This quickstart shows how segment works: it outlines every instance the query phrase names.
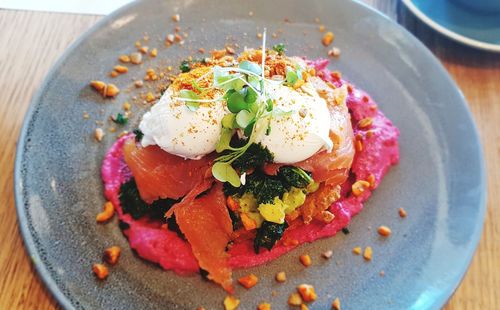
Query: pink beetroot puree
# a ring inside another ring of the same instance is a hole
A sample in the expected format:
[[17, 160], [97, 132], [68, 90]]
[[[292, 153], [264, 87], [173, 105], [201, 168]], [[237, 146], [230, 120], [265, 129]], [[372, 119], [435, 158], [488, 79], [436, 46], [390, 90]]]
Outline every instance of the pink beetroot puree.
[[[199, 271], [199, 266], [192, 253], [190, 245], [179, 237], [176, 233], [161, 227], [162, 223], [144, 218], [137, 220], [132, 219], [130, 215], [123, 213], [120, 206], [119, 195], [120, 185], [131, 177], [130, 171], [124, 163], [122, 149], [124, 142], [131, 137], [126, 136], [118, 139], [105, 156], [101, 170], [105, 188], [105, 197], [113, 203], [121, 221], [127, 224], [123, 230], [131, 246], [142, 258], [159, 264], [162, 268], [174, 271], [181, 274]], [[378, 110], [376, 105], [365, 92], [349, 86], [349, 94], [347, 102], [352, 118], [353, 129], [355, 137], [362, 140], [362, 150], [357, 150], [352, 166], [351, 173], [354, 180], [366, 180], [370, 174], [374, 175], [376, 188], [390, 167], [399, 161], [399, 151], [398, 142], [399, 130]], [[262, 248], [259, 255], [254, 253], [252, 239], [237, 239], [229, 250], [231, 266], [235, 268], [244, 268], [259, 265], [275, 259], [303, 243], [334, 235], [349, 224], [351, 217], [361, 211], [363, 204], [371, 195], [371, 190], [367, 190], [359, 196], [350, 195], [350, 184], [348, 180], [343, 186], [343, 197], [330, 207], [330, 211], [336, 216], [330, 224], [314, 221], [307, 225], [293, 226], [287, 229], [283, 237], [274, 247], [271, 251]], [[347, 83], [327, 69], [328, 60], [319, 60], [308, 63], [316, 67], [317, 75], [337, 86]], [[359, 129], [357, 124], [360, 120], [368, 117], [373, 120], [370, 128]]]

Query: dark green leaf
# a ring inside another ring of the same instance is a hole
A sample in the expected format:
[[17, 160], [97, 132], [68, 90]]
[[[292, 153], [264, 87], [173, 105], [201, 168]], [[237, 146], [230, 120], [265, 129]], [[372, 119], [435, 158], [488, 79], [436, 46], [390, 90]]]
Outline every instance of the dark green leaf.
[[191, 70], [190, 63], [189, 61], [185, 60], [183, 61], [182, 61], [180, 66], [179, 67], [180, 71], [184, 73], [187, 72], [189, 72]]
[[245, 171], [251, 168], [261, 167], [266, 163], [271, 163], [273, 160], [273, 154], [266, 147], [259, 143], [252, 143], [249, 147], [245, 153], [244, 153], [232, 163], [233, 167], [241, 171]]
[[267, 221], [264, 221], [259, 229], [258, 227], [256, 236], [254, 240], [254, 249], [255, 253], [259, 253], [261, 247], [271, 250], [274, 246], [282, 237], [288, 225], [287, 223], [279, 224]]
[[284, 166], [279, 169], [278, 174], [281, 178], [291, 186], [299, 188], [304, 188], [308, 186], [313, 180], [309, 173], [300, 168], [291, 166]]
[[273, 48], [274, 51], [278, 52], [279, 55], [283, 55], [286, 51], [285, 45], [282, 43], [281, 43], [274, 45]]
[[133, 132], [135, 136], [135, 140], [136, 142], [140, 142], [142, 139], [144, 135], [142, 131], [139, 129], [134, 129]]
[[122, 113], [119, 113], [115, 116], [117, 117], [112, 118], [113, 122], [117, 124], [124, 125], [128, 122], [128, 118], [123, 115]]
[[244, 128], [244, 134], [246, 137], [250, 137], [253, 131], [255, 125], [255, 121], [256, 120], [252, 121]]

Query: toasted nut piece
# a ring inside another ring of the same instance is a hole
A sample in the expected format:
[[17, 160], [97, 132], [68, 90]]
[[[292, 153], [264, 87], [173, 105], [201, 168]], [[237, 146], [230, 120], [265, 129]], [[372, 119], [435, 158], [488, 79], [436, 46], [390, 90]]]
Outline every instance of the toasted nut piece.
[[337, 296], [337, 299], [336, 297], [332, 303], [332, 310], [341, 310], [341, 305], [340, 300]]
[[199, 310], [206, 310], [204, 307], [200, 306], [196, 309]]
[[111, 246], [113, 247], [107, 248], [104, 252], [104, 260], [111, 265], [113, 265], [117, 264], [118, 261], [121, 253], [121, 251], [120, 247], [116, 246]]
[[109, 274], [108, 268], [102, 264], [94, 264], [92, 267], [92, 269], [94, 273], [98, 279], [102, 280], [106, 279]]
[[363, 258], [368, 261], [370, 261], [372, 258], [372, 249], [369, 245], [368, 247], [366, 247], [363, 254]]
[[91, 81], [90, 85], [96, 90], [100, 93], [103, 94], [103, 93], [106, 88], [106, 83], [96, 80], [92, 80], [94, 81]]
[[131, 107], [131, 105], [128, 101], [123, 104], [123, 109], [126, 111], [130, 111]]
[[182, 41], [182, 36], [177, 33], [175, 34], [174, 35], [175, 41], [180, 42]]
[[227, 310], [233, 310], [237, 309], [240, 303], [240, 300], [232, 296], [226, 296], [224, 300], [224, 309]]
[[303, 301], [306, 302], [311, 302], [316, 300], [317, 299], [317, 295], [313, 286], [308, 284], [302, 284], [297, 287], [297, 290], [301, 296]]
[[319, 30], [320, 32], [324, 32], [325, 30], [325, 26], [323, 25], [319, 25]]
[[263, 36], [262, 33], [257, 33], [257, 38], [262, 39]]
[[341, 53], [341, 50], [339, 48], [335, 47], [332, 48], [332, 49], [328, 51], [328, 56], [333, 57], [339, 57]]
[[142, 61], [142, 54], [138, 52], [135, 52], [130, 55], [130, 59], [131, 63], [136, 64], [140, 64]]
[[204, 48], [200, 48], [199, 47], [198, 52], [202, 54], [205, 53], [205, 49]]
[[227, 54], [231, 54], [231, 55], [235, 54], [235, 50], [230, 46], [227, 46], [225, 47]]
[[127, 55], [123, 55], [119, 56], [119, 61], [125, 63], [129, 63], [130, 61], [130, 57]]
[[323, 36], [322, 41], [323, 45], [326, 46], [330, 45], [333, 42], [334, 38], [334, 34], [332, 32], [328, 32]]
[[172, 20], [175, 22], [179, 22], [180, 20], [180, 15], [178, 14], [176, 14], [172, 16]]
[[370, 186], [370, 189], [374, 189], [376, 184], [375, 183], [376, 180], [374, 174], [371, 174], [367, 176], [366, 181], [369, 182]]
[[94, 135], [96, 140], [100, 142], [103, 138], [105, 134], [104, 135], [104, 131], [100, 128], [96, 128]]
[[360, 255], [361, 253], [361, 247], [354, 247], [356, 248], [352, 248], [354, 249], [352, 250], [355, 255]]
[[215, 59], [219, 59], [225, 56], [226, 54], [226, 50], [224, 49], [222, 50], [213, 50], [209, 53], [211, 53], [213, 58]]
[[288, 300], [288, 304], [292, 306], [300, 306], [302, 303], [302, 299], [299, 293], [293, 293], [289, 296]]
[[309, 267], [312, 263], [311, 257], [307, 254], [306, 254], [299, 256], [300, 261], [305, 267]]
[[257, 276], [253, 274], [249, 274], [249, 275], [239, 278], [238, 281], [241, 285], [247, 289], [249, 289], [256, 285], [258, 282], [258, 278]]
[[144, 84], [145, 83], [141, 80], [136, 80], [134, 83], [135, 87], [139, 88], [143, 86]]
[[107, 85], [106, 92], [106, 97], [114, 97], [118, 94], [120, 90], [119, 89], [116, 85], [110, 83], [110, 84]]
[[391, 231], [389, 227], [385, 226], [380, 226], [377, 231], [378, 231], [378, 233], [382, 236], [387, 237], [391, 235]]
[[403, 208], [399, 208], [398, 212], [400, 217], [402, 218], [406, 218], [407, 214], [405, 210]]
[[359, 180], [352, 184], [352, 193], [356, 196], [360, 196], [364, 191], [370, 187], [370, 183], [366, 181], [362, 180]]
[[359, 152], [363, 151], [363, 141], [360, 139], [356, 138], [355, 141], [355, 148], [357, 152]]
[[333, 253], [333, 251], [331, 250], [329, 250], [324, 252], [323, 251], [322, 256], [323, 258], [328, 259], [332, 257]]
[[119, 74], [117, 71], [114, 70], [110, 72], [109, 76], [113, 78], [117, 77]]
[[282, 283], [286, 281], [286, 273], [284, 272], [278, 272], [275, 277], [276, 281]]
[[135, 44], [136, 47], [140, 47], [142, 45], [140, 41], [136, 41]]
[[118, 65], [113, 68], [114, 70], [115, 71], [122, 74], [128, 72], [128, 67], [122, 65]]
[[296, 246], [300, 243], [299, 242], [297, 239], [287, 238], [284, 240], [283, 241], [283, 245], [286, 246]]
[[147, 102], [151, 102], [155, 100], [156, 99], [154, 95], [150, 92], [148, 92], [146, 96], [146, 100]]
[[107, 221], [113, 217], [114, 213], [114, 208], [113, 204], [109, 201], [108, 201], [104, 204], [103, 209], [103, 211], [96, 216], [96, 220], [98, 223], [102, 223]]
[[271, 305], [268, 303], [260, 303], [257, 308], [257, 310], [271, 310]]
[[371, 126], [373, 122], [373, 119], [369, 117], [368, 117], [361, 119], [358, 123], [358, 127], [361, 128], [367, 128]]
[[168, 34], [166, 37], [166, 41], [169, 43], [173, 43], [175, 39], [174, 35], [172, 34]]
[[327, 210], [321, 212], [321, 220], [322, 218], [323, 222], [328, 223], [332, 222], [335, 217], [335, 215], [331, 212]]
[[143, 54], [147, 54], [149, 49], [149, 47], [147, 46], [143, 46], [139, 48], [138, 51]]
[[150, 53], [151, 58], [152, 57], [156, 57], [158, 53], [158, 52], [157, 48], [153, 48]]

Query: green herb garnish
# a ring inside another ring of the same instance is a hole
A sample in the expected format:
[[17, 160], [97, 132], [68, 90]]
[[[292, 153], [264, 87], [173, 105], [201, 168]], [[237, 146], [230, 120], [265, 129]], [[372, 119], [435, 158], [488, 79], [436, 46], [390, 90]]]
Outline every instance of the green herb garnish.
[[254, 242], [254, 249], [255, 253], [259, 253], [261, 247], [271, 250], [274, 246], [282, 237], [288, 225], [287, 223], [279, 224], [267, 221], [264, 221], [261, 226], [261, 227], [257, 229], [257, 233]]
[[274, 51], [278, 52], [279, 55], [283, 55], [286, 51], [285, 45], [284, 43], [281, 43], [274, 45], [273, 48]]
[[133, 133], [135, 136], [135, 140], [136, 142], [140, 142], [142, 139], [144, 135], [144, 133], [139, 129], [135, 129], [134, 128]]
[[313, 180], [309, 173], [300, 168], [291, 166], [284, 166], [279, 169], [278, 174], [282, 179], [290, 185], [297, 188], [304, 188], [314, 181]]
[[189, 72], [191, 69], [190, 62], [186, 60], [182, 61], [180, 66], [179, 67], [180, 71], [184, 73]]
[[128, 122], [128, 118], [123, 115], [122, 113], [118, 113], [115, 118], [114, 116], [112, 119], [113, 122], [120, 125], [124, 125]]

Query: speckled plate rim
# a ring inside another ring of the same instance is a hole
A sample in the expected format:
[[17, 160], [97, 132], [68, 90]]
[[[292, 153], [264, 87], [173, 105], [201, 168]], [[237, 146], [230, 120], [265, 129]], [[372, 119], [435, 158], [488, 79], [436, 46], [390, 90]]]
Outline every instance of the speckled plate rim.
[[66, 60], [71, 53], [84, 41], [99, 29], [106, 25], [110, 21], [131, 7], [135, 6], [139, 1], [136, 0], [121, 7], [110, 14], [101, 18], [97, 23], [92, 26], [81, 35], [68, 47], [54, 64], [49, 71], [33, 96], [28, 109], [26, 113], [16, 146], [16, 154], [14, 170], [14, 191], [17, 217], [20, 231], [24, 242], [24, 246], [28, 253], [37, 273], [46, 287], [62, 308], [67, 309], [73, 309], [74, 307], [66, 296], [62, 292], [59, 287], [51, 276], [45, 265], [37, 263], [39, 260], [39, 254], [28, 226], [27, 218], [24, 212], [23, 203], [23, 188], [21, 172], [22, 160], [24, 153], [24, 148], [29, 126], [33, 116], [38, 107], [38, 103], [42, 95], [44, 90], [53, 76]]
[[432, 19], [428, 16], [413, 3], [413, 0], [402, 0], [403, 4], [418, 18], [424, 23], [426, 24], [436, 31], [453, 40], [460, 43], [476, 48], [487, 51], [493, 52], [500, 53], [500, 44], [489, 43], [474, 39], [468, 37], [448, 29]]
[[[24, 148], [30, 124], [44, 90], [50, 80], [72, 52], [84, 41], [95, 32], [117, 16], [141, 1], [135, 0], [104, 17], [72, 43], [51, 68], [31, 100], [29, 108], [25, 116], [18, 140], [17, 145], [14, 172], [14, 190], [16, 209], [20, 231], [24, 242], [24, 246], [37, 272], [45, 286], [63, 309], [74, 309], [70, 301], [62, 292], [51, 276], [45, 265], [37, 263], [40, 257], [31, 234], [23, 205], [23, 188], [21, 170]], [[462, 99], [460, 103], [465, 109], [468, 120], [472, 125], [480, 159], [480, 186], [483, 190], [477, 204], [480, 215], [475, 225], [477, 229], [471, 238], [473, 242], [473, 251], [467, 252], [464, 261], [464, 266], [455, 274], [454, 281], [449, 281], [447, 286], [443, 288], [442, 294], [435, 300], [432, 308], [442, 308], [451, 297], [462, 280], [471, 262], [481, 237], [486, 210], [487, 184], [483, 149], [480, 141], [477, 127], [462, 92], [456, 85], [443, 66], [426, 46], [417, 39], [414, 35], [379, 11], [368, 5], [357, 0], [350, 0], [380, 17], [387, 20], [395, 26], [400, 28], [407, 36], [408, 40], [412, 40], [427, 54], [426, 58], [441, 71], [448, 81], [456, 87], [456, 91], [460, 93]], [[406, 3], [412, 0], [402, 0]]]

